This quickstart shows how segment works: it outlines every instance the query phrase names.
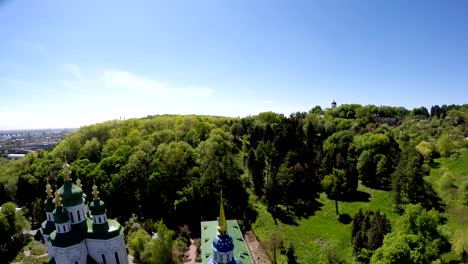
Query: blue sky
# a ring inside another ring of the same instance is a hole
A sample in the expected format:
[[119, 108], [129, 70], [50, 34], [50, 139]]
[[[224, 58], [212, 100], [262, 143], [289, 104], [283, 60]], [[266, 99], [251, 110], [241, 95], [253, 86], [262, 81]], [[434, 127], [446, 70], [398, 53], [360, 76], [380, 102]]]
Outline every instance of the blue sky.
[[268, 0], [126, 1], [48, 0], [36, 1], [0, 0], [0, 129], [59, 127], [77, 127], [106, 120], [169, 113], [244, 116], [270, 110], [287, 114], [296, 111], [307, 111], [317, 104], [327, 108], [334, 97], [339, 104], [351, 103], [415, 107], [468, 102], [468, 2], [461, 0], [439, 1], [419, 0], [308, 0], [304, 1]]

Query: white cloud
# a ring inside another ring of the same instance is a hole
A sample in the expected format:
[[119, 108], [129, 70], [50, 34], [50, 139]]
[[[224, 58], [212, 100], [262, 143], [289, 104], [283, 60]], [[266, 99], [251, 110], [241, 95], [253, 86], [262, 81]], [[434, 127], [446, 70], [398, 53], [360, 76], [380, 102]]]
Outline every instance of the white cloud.
[[8, 85], [11, 91], [20, 91], [23, 95], [21, 100], [17, 99], [3, 103], [0, 109], [0, 129], [15, 128], [75, 127], [113, 119], [139, 117], [150, 115], [170, 113], [209, 113], [210, 102], [215, 101], [213, 89], [195, 85], [176, 85], [172, 82], [166, 82], [142, 76], [128, 71], [108, 69], [104, 70], [86, 69], [75, 64], [62, 64], [60, 70], [47, 80], [15, 80], [0, 78], [0, 84]]
[[65, 64], [63, 68], [75, 78], [62, 80], [66, 87], [83, 92], [88, 91], [96, 92], [96, 89], [106, 89], [110, 91], [116, 91], [144, 93], [150, 96], [156, 96], [160, 98], [198, 97], [209, 97], [214, 94], [214, 90], [210, 88], [195, 85], [185, 86], [179, 86], [166, 82], [145, 77], [127, 71], [119, 70], [114, 70], [110, 69], [98, 71], [93, 77], [91, 74], [85, 74], [83, 70], [76, 64]]
[[151, 95], [166, 98], [189, 97], [205, 97], [212, 96], [214, 92], [213, 89], [195, 86], [177, 87], [164, 82], [147, 78], [141, 77], [125, 71], [111, 70], [106, 70], [100, 78], [99, 80], [109, 88], [121, 88], [137, 90], [145, 92]]

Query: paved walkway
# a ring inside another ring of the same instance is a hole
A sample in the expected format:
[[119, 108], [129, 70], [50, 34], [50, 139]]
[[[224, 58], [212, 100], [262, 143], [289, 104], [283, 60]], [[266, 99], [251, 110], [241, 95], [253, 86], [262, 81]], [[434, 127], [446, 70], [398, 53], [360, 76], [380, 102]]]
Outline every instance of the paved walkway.
[[271, 264], [271, 261], [270, 261], [266, 252], [263, 248], [259, 241], [257, 239], [255, 235], [252, 231], [247, 231], [245, 234], [244, 238], [248, 246], [253, 259], [254, 259], [254, 263], [259, 264]]
[[196, 252], [197, 248], [195, 244], [195, 240], [194, 239], [190, 239], [191, 245], [189, 246], [189, 250], [185, 253], [184, 258], [184, 264], [196, 264], [200, 262], [196, 262]]

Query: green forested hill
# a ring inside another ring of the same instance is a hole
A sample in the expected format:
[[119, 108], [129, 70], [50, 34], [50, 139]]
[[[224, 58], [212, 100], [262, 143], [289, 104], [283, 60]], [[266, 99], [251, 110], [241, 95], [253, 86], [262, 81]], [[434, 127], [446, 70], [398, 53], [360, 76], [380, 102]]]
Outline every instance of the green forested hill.
[[[200, 221], [215, 219], [218, 212], [219, 194], [222, 188], [228, 218], [238, 218], [245, 229], [252, 228], [272, 256], [278, 248], [279, 261], [285, 261], [288, 255], [291, 261], [294, 250], [299, 263], [339, 263], [339, 259], [349, 263], [357, 259], [367, 262], [375, 251], [372, 263], [402, 263], [390, 261], [393, 243], [406, 244], [408, 263], [424, 263], [443, 256], [442, 260], [461, 259], [463, 254], [452, 252], [453, 234], [442, 230], [445, 222], [444, 213], [449, 215], [448, 225], [454, 226], [450, 211], [466, 207], [467, 191], [462, 163], [457, 160], [467, 156], [461, 149], [467, 147], [468, 121], [468, 105], [434, 107], [429, 111], [423, 107], [409, 111], [400, 107], [384, 107], [352, 105], [343, 105], [334, 109], [313, 108], [309, 113], [295, 113], [288, 116], [267, 112], [244, 118], [166, 115], [120, 121], [110, 121], [82, 128], [70, 134], [52, 150], [28, 154], [25, 158], [15, 161], [0, 161], [0, 203], [11, 201], [28, 208], [34, 223], [43, 220], [42, 202], [47, 179], [53, 186], [62, 184], [61, 168], [65, 159], [71, 166], [74, 179], [80, 178], [85, 191], [90, 193], [93, 182], [99, 186], [102, 199], [106, 201], [109, 216], [127, 220], [133, 213], [143, 219], [163, 220], [171, 228], [187, 223], [196, 233]], [[435, 223], [431, 226], [408, 225], [416, 214], [426, 217], [417, 221]], [[458, 207], [451, 207], [447, 197], [455, 194]], [[448, 175], [442, 181], [438, 175], [448, 171], [453, 173], [454, 183]], [[440, 231], [429, 234], [417, 231], [433, 227]], [[431, 247], [432, 253], [416, 250], [420, 246]], [[421, 207], [407, 206], [420, 203]], [[441, 242], [432, 245], [429, 240]]]

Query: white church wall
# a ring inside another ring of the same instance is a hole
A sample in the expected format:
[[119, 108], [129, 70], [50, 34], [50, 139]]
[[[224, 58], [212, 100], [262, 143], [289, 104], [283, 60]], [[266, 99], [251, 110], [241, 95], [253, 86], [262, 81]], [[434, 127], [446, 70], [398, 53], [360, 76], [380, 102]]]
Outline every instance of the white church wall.
[[71, 222], [71, 224], [77, 224], [82, 222], [86, 220], [86, 214], [88, 210], [86, 205], [84, 204], [80, 204], [78, 205], [69, 207], [65, 207], [69, 213], [69, 217]]
[[50, 236], [45, 234], [43, 234], [43, 236], [44, 242], [48, 252], [49, 252], [48, 256], [50, 261], [53, 257], [53, 247], [49, 238], [50, 238]]
[[[64, 248], [56, 247], [52, 246], [52, 250], [54, 258], [56, 263], [79, 264], [86, 264], [87, 262], [87, 256], [88, 254], [86, 244], [84, 239], [83, 241], [78, 244], [68, 247]], [[51, 252], [50, 250], [49, 253]]]
[[88, 247], [88, 254], [94, 259], [99, 262], [103, 262], [103, 255], [106, 261], [106, 264], [128, 264], [128, 258], [126, 250], [125, 243], [123, 236], [119, 236], [107, 240], [89, 239], [85, 239]]
[[106, 223], [107, 219], [105, 212], [104, 214], [98, 215], [94, 215], [92, 216], [93, 220], [93, 223], [96, 224], [102, 224]]

